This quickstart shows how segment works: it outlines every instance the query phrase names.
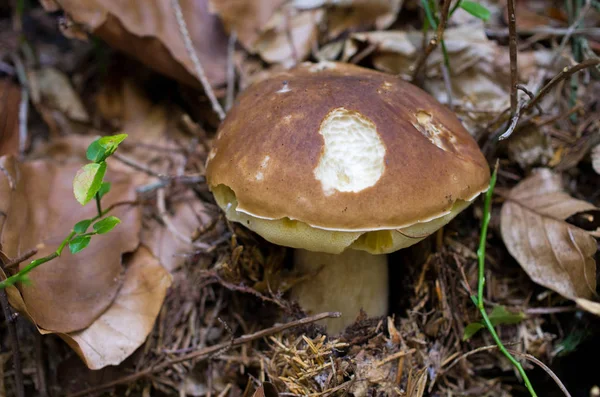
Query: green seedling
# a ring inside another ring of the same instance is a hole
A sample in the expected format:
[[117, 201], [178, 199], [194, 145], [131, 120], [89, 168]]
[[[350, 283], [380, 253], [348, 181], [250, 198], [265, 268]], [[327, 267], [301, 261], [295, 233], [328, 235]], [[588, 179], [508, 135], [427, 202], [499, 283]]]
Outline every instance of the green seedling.
[[[34, 260], [17, 273], [0, 282], [0, 289], [19, 283], [24, 284], [30, 284], [29, 273], [35, 268], [60, 256], [67, 245], [71, 253], [75, 254], [82, 251], [90, 244], [92, 236], [109, 232], [121, 222], [119, 218], [107, 215], [111, 209], [102, 212], [101, 200], [109, 192], [111, 187], [110, 183], [104, 181], [107, 168], [106, 159], [112, 155], [127, 136], [127, 134], [118, 134], [97, 139], [89, 145], [86, 154], [90, 162], [82, 167], [77, 173], [73, 181], [73, 190], [76, 200], [83, 206], [95, 198], [97, 210], [97, 214], [94, 218], [82, 220], [76, 223], [69, 234], [61, 243], [55, 251], [45, 257]], [[91, 225], [92, 231], [87, 232]]]

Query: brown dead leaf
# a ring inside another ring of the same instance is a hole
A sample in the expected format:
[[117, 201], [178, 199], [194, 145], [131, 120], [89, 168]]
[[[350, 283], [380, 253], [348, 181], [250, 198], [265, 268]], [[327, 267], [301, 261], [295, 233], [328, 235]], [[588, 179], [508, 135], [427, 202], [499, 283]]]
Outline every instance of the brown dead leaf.
[[293, 0], [293, 5], [298, 9], [312, 9], [320, 7], [327, 7], [327, 14], [328, 36], [333, 39], [346, 31], [355, 30], [363, 30], [376, 27], [379, 31], [387, 28], [395, 21], [404, 0], [348, 0], [344, 1], [332, 0]]
[[83, 122], [87, 122], [89, 118], [88, 114], [79, 96], [74, 90], [68, 77], [60, 71], [51, 67], [30, 71], [28, 76], [31, 86], [31, 93], [32, 101], [37, 104], [43, 103], [47, 107], [61, 111], [68, 117], [73, 120]]
[[[138, 59], [153, 69], [185, 83], [200, 87], [192, 62], [187, 52], [170, 2], [162, 0], [151, 0], [140, 2], [125, 2], [117, 0], [61, 0], [60, 4], [73, 20], [104, 40], [110, 45]], [[227, 40], [220, 22], [217, 17], [209, 12], [207, 0], [179, 0], [192, 42], [208, 79], [215, 88], [226, 82]]]
[[171, 284], [172, 279], [169, 273], [160, 265], [147, 248], [141, 245], [125, 263], [126, 270], [124, 283], [111, 306], [86, 329], [68, 334], [59, 334], [79, 355], [90, 369], [99, 369], [108, 365], [116, 365], [120, 363], [142, 345], [152, 329], [165, 297], [167, 289]]
[[228, 32], [236, 32], [239, 42], [249, 51], [254, 53], [256, 43], [259, 38], [262, 31], [276, 11], [285, 3], [285, 0], [208, 0], [209, 6], [209, 10], [219, 16]]
[[[173, 271], [185, 262], [185, 255], [196, 250], [190, 243], [184, 241], [163, 225], [154, 219], [149, 219], [142, 229], [141, 236], [142, 243], [146, 245], [160, 261], [163, 266], [169, 271]], [[174, 203], [172, 211], [169, 215], [171, 223], [176, 229], [178, 233], [191, 240], [200, 228], [208, 226], [212, 220], [201, 201], [192, 195], [188, 195], [187, 199], [183, 198]]]
[[[479, 127], [481, 123], [489, 122], [489, 112], [501, 112], [509, 105], [510, 72], [508, 50], [487, 37], [483, 23], [479, 21], [444, 30], [444, 39], [449, 57], [451, 75], [450, 79], [454, 105], [460, 105], [458, 113], [468, 130], [473, 131]], [[422, 52], [423, 37], [421, 32], [389, 31], [353, 33], [345, 44], [342, 60], [352, 62], [355, 57], [362, 56], [363, 48], [374, 48], [368, 57], [376, 69], [400, 76], [404, 79], [410, 80], [415, 64]], [[448, 95], [442, 72], [443, 56], [442, 51], [435, 51], [427, 58], [424, 88], [442, 103], [448, 104]], [[551, 51], [543, 50], [519, 52], [518, 62], [519, 80], [527, 82], [536, 74], [540, 67], [547, 67], [552, 57]], [[468, 112], [473, 109], [478, 112]]]
[[19, 150], [19, 125], [18, 118], [21, 95], [21, 91], [19, 86], [8, 79], [0, 79], [0, 156], [11, 154], [17, 154]]
[[324, 10], [320, 9], [300, 11], [288, 4], [276, 11], [263, 28], [263, 32], [260, 36], [255, 45], [255, 49], [262, 59], [270, 63], [274, 63], [281, 64], [286, 67], [290, 67], [297, 63], [306, 59], [310, 53], [313, 46], [316, 42], [318, 35], [318, 27], [324, 16]]
[[[139, 207], [121, 206], [112, 213], [123, 222], [109, 234], [94, 236], [86, 250], [73, 256], [68, 249], [64, 249], [62, 256], [37, 268], [29, 274], [33, 285], [18, 287], [23, 298], [27, 313], [42, 331], [71, 332], [86, 328], [110, 306], [122, 284], [122, 254], [135, 250], [139, 243], [140, 217]], [[45, 256], [54, 251], [78, 221], [91, 218], [96, 215], [95, 205], [80, 206], [73, 197], [72, 180], [81, 164], [70, 163], [61, 167], [45, 160], [19, 163], [12, 157], [1, 157], [0, 167], [7, 172], [0, 172], [0, 214], [0, 242], [6, 255], [12, 258], [22, 255], [30, 249], [37, 248], [38, 252], [33, 259]], [[105, 207], [117, 202], [136, 200], [136, 194], [129, 175], [113, 170], [110, 164], [106, 179], [112, 183], [112, 188], [103, 201]]]
[[560, 176], [543, 167], [511, 190], [501, 210], [501, 229], [502, 237], [508, 250], [534, 282], [544, 286], [570, 299], [588, 299], [596, 295], [596, 264], [593, 257], [597, 248], [596, 242], [589, 232], [567, 223], [565, 219], [577, 213], [597, 209], [593, 204], [573, 198], [563, 191]]

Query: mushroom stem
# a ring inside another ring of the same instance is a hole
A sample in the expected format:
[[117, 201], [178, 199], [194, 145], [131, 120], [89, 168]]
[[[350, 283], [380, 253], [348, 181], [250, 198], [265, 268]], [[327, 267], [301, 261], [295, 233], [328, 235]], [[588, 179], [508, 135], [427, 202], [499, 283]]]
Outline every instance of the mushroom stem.
[[292, 288], [292, 296], [307, 313], [318, 313], [326, 311], [338, 311], [342, 312], [342, 317], [323, 320], [321, 323], [327, 327], [328, 334], [333, 335], [340, 333], [344, 328], [353, 323], [362, 308], [370, 318], [387, 314], [388, 306], [388, 272], [386, 255], [373, 255], [366, 252], [348, 249], [340, 254], [332, 254], [296, 249], [294, 253], [294, 264], [296, 271], [302, 274], [319, 273], [314, 276]]

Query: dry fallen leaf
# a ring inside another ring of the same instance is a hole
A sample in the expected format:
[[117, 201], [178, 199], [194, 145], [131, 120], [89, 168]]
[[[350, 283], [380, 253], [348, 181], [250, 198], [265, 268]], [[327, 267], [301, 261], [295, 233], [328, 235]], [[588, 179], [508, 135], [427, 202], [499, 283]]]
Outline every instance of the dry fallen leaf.
[[146, 245], [160, 261], [163, 266], [169, 271], [173, 271], [185, 262], [186, 254], [198, 250], [188, 242], [178, 236], [181, 235], [191, 240], [200, 228], [208, 226], [213, 219], [207, 213], [202, 202], [192, 195], [188, 195], [185, 198], [178, 200], [173, 204], [173, 208], [169, 215], [170, 220], [174, 228], [176, 228], [178, 235], [175, 234], [155, 219], [150, 219], [145, 222], [141, 234], [141, 242]]
[[[122, 284], [122, 254], [136, 250], [139, 243], [138, 235], [141, 225], [140, 209], [134, 206], [123, 206], [114, 210], [113, 214], [121, 219], [122, 223], [110, 233], [94, 237], [86, 250], [73, 256], [66, 248], [61, 257], [39, 267], [29, 274], [33, 285], [18, 287], [26, 306], [27, 313], [41, 330], [56, 332], [73, 332], [87, 327], [101, 315], [112, 303]], [[37, 248], [38, 252], [33, 259], [45, 256], [54, 251], [78, 221], [94, 217], [97, 212], [94, 204], [82, 207], [73, 198], [72, 180], [81, 164], [70, 163], [61, 167], [45, 160], [19, 163], [12, 157], [1, 157], [0, 162], [0, 185], [0, 213], [5, 214], [0, 219], [0, 242], [6, 255], [13, 258], [23, 255], [30, 249]], [[106, 180], [112, 182], [112, 189], [103, 200], [105, 208], [114, 203], [136, 200], [136, 193], [128, 175], [111, 169], [110, 165]]]
[[286, 5], [278, 9], [270, 19], [266, 25], [262, 27], [262, 33], [255, 45], [255, 49], [262, 59], [270, 63], [276, 63], [281, 64], [286, 67], [290, 67], [306, 59], [310, 53], [318, 37], [318, 27], [324, 16], [324, 10], [320, 9], [300, 11], [290, 5]]
[[228, 32], [236, 32], [239, 41], [249, 52], [255, 52], [255, 46], [260, 34], [271, 18], [275, 13], [285, 2], [285, 0], [208, 0], [209, 10], [219, 16]]
[[[143, 2], [112, 0], [60, 0], [60, 5], [72, 19], [114, 47], [138, 59], [150, 67], [180, 81], [200, 87], [191, 59], [186, 50], [170, 0], [148, 0]], [[207, 0], [179, 0], [190, 37], [208, 79], [215, 88], [225, 83], [227, 40], [220, 22], [217, 17], [209, 12]]]
[[50, 108], [59, 110], [72, 120], [83, 122], [87, 122], [89, 118], [88, 114], [79, 96], [75, 91], [66, 75], [60, 71], [51, 67], [31, 71], [28, 77], [32, 87], [31, 91], [32, 101], [37, 104], [42, 103]]
[[592, 204], [573, 198], [563, 191], [560, 176], [543, 167], [513, 188], [508, 195], [501, 211], [501, 229], [502, 237], [509, 252], [520, 264], [533, 281], [546, 287], [572, 300], [579, 298], [588, 299], [596, 295], [596, 265], [594, 257], [597, 247], [596, 241], [589, 232], [566, 222], [565, 219], [579, 212], [597, 210]]
[[108, 365], [116, 365], [120, 363], [142, 345], [152, 329], [165, 297], [167, 289], [171, 284], [172, 279], [170, 275], [152, 255], [147, 248], [141, 245], [125, 263], [126, 269], [125, 280], [112, 305], [86, 329], [68, 334], [59, 334], [80, 356], [90, 369], [99, 369]]
[[0, 79], [0, 156], [11, 154], [17, 154], [19, 149], [19, 125], [18, 118], [21, 95], [21, 91], [19, 86], [8, 79]]
[[[458, 113], [467, 129], [472, 132], [479, 128], [481, 123], [489, 123], [490, 113], [502, 111], [509, 105], [510, 69], [508, 63], [508, 49], [500, 46], [486, 35], [483, 23], [479, 21], [444, 30], [444, 39], [449, 57], [451, 76], [450, 76], [453, 104], [460, 106]], [[419, 32], [389, 31], [353, 33], [345, 44], [342, 60], [351, 62], [357, 57], [367, 56], [375, 68], [409, 80], [412, 76], [413, 68], [422, 51], [423, 35]], [[435, 51], [427, 58], [424, 88], [442, 103], [448, 104], [448, 96], [442, 73], [443, 55], [441, 51]], [[541, 67], [547, 67], [552, 57], [551, 51], [543, 50], [519, 52], [518, 69], [521, 81], [529, 81]], [[367, 49], [372, 52], [364, 54]]]

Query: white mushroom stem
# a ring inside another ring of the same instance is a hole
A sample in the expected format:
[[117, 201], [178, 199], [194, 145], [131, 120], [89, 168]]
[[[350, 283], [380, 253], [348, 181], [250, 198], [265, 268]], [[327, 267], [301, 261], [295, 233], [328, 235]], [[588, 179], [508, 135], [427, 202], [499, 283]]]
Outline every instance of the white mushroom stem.
[[363, 251], [347, 250], [340, 254], [332, 254], [296, 249], [294, 253], [294, 264], [296, 271], [302, 274], [309, 274], [319, 271], [316, 276], [312, 277], [292, 288], [292, 297], [297, 300], [303, 309], [308, 313], [315, 314], [327, 311], [338, 311], [342, 313], [342, 317], [323, 320], [322, 324], [326, 326], [328, 334], [333, 335], [340, 333], [344, 328], [353, 323], [362, 308], [370, 317], [386, 315], [388, 310], [388, 272], [386, 255], [373, 255]]

